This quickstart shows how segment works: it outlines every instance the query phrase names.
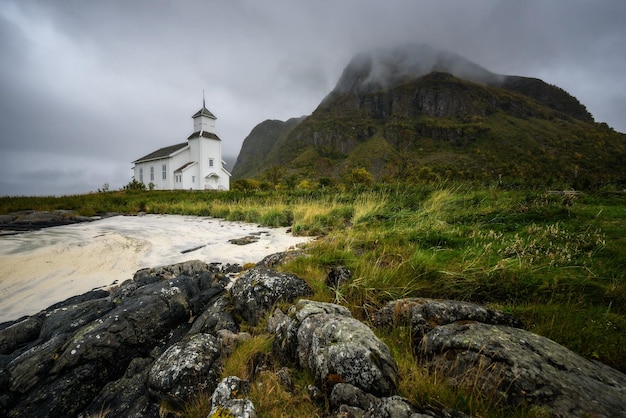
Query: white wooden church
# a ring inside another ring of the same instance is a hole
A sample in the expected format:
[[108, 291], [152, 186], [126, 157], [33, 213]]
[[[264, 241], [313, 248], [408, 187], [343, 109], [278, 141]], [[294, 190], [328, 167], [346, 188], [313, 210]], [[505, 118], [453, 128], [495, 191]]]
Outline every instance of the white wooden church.
[[149, 188], [151, 183], [154, 189], [163, 190], [185, 189], [202, 190], [229, 190], [231, 174], [224, 167], [225, 163], [222, 159], [221, 146], [221, 140], [215, 132], [215, 124], [216, 118], [206, 107], [203, 98], [203, 107], [192, 116], [193, 122], [193, 133], [188, 137], [186, 142], [162, 148], [133, 161], [134, 179]]

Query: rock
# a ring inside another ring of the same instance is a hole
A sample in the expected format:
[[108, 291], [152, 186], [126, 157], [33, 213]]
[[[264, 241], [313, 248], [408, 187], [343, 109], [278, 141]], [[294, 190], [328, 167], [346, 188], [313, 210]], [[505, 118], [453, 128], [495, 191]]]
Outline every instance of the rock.
[[117, 380], [109, 382], [100, 392], [90, 404], [79, 416], [79, 418], [85, 418], [99, 416], [148, 418], [160, 418], [159, 407], [157, 403], [150, 399], [147, 386], [148, 373], [153, 362], [153, 358], [135, 358], [130, 363], [123, 377]]
[[292, 274], [284, 273], [261, 267], [255, 267], [243, 272], [230, 289], [234, 307], [241, 316], [252, 325], [256, 325], [261, 318], [279, 301], [290, 302], [299, 297], [313, 294], [311, 287], [303, 280]]
[[343, 383], [339, 383], [333, 387], [330, 397], [331, 409], [337, 411], [334, 417], [356, 417], [379, 418], [463, 418], [468, 416], [456, 411], [431, 409], [421, 409], [411, 404], [405, 399], [399, 396], [384, 397], [380, 398], [365, 392], [352, 385]]
[[19, 403], [8, 411], [3, 411], [9, 417], [70, 417], [78, 415], [81, 411], [97, 394], [104, 383], [112, 377], [96, 362], [91, 363], [81, 364], [67, 371], [61, 376], [53, 374], [46, 379], [19, 399]]
[[47, 376], [49, 372], [54, 365], [55, 358], [59, 355], [66, 341], [67, 336], [59, 336], [50, 339], [43, 343], [33, 347], [12, 360], [5, 369], [9, 379], [9, 390], [14, 393], [19, 394], [25, 394]]
[[276, 308], [268, 318], [266, 325], [266, 331], [271, 334], [275, 334], [278, 327], [281, 323], [285, 322], [288, 318], [286, 314], [284, 314], [280, 308]]
[[282, 367], [276, 371], [276, 375], [280, 384], [284, 388], [287, 393], [293, 393], [295, 388], [291, 374], [291, 370], [287, 367]]
[[557, 416], [575, 417], [579, 416], [610, 417], [622, 416], [626, 410], [626, 375], [600, 363], [587, 360], [551, 340], [517, 328], [479, 323], [454, 323], [436, 327], [427, 333], [417, 351], [429, 362], [429, 366], [448, 373], [459, 384], [466, 380], [486, 391], [497, 391], [504, 400], [512, 405], [526, 404], [544, 406]]
[[235, 245], [247, 245], [258, 241], [260, 237], [256, 236], [250, 235], [240, 238], [234, 239], [230, 239], [228, 242]]
[[221, 329], [216, 332], [216, 335], [220, 344], [220, 350], [222, 357], [229, 357], [239, 344], [244, 341], [250, 340], [252, 337], [249, 333], [245, 332], [235, 333], [227, 329]]
[[193, 322], [188, 334], [200, 333], [215, 334], [221, 330], [228, 330], [234, 333], [238, 332], [239, 326], [232, 313], [234, 309], [233, 305], [227, 293], [223, 292], [218, 294], [210, 300], [209, 305]]
[[196, 334], [186, 337], [166, 350], [153, 364], [148, 375], [148, 387], [151, 394], [158, 399], [166, 401], [172, 404], [179, 404], [188, 400], [194, 395], [201, 391], [211, 392], [215, 389], [219, 375], [220, 357], [220, 345], [216, 337], [208, 334]]
[[14, 351], [20, 347], [38, 338], [43, 322], [39, 317], [28, 317], [23, 320], [5, 328], [0, 331], [0, 354], [8, 354]]
[[67, 306], [67, 305], [52, 310], [48, 309], [45, 314], [43, 324], [41, 331], [41, 338], [48, 339], [53, 336], [71, 332], [101, 317], [115, 307], [115, 304], [107, 294], [107, 297], [99, 299], [94, 299]]
[[278, 266], [286, 263], [304, 255], [304, 252], [301, 250], [291, 250], [293, 251], [288, 251], [276, 253], [266, 256], [261, 261], [256, 264], [259, 266], [270, 268], [274, 268]]
[[347, 267], [343, 266], [333, 267], [329, 272], [325, 281], [326, 286], [332, 288], [336, 288], [346, 283], [350, 280], [351, 276], [351, 271]]
[[[200, 312], [224, 291], [223, 287], [213, 280], [212, 273], [195, 262], [173, 266], [169, 271], [190, 272], [193, 277], [183, 275], [167, 280], [161, 279], [168, 269], [153, 271], [155, 278], [144, 272], [138, 278], [140, 283], [129, 281], [113, 291], [110, 297], [93, 299], [101, 293], [94, 293], [74, 304], [63, 302], [37, 316], [44, 319], [41, 334], [50, 339], [32, 342], [33, 346], [19, 349], [3, 357], [7, 360], [0, 374], [0, 403], [7, 416], [76, 416], [98, 396], [113, 396], [104, 389], [108, 382], [122, 381], [132, 359], [156, 357], [190, 331], [194, 311]], [[138, 391], [136, 410], [152, 411], [151, 407]]]
[[389, 302], [374, 315], [373, 321], [376, 326], [411, 325], [414, 346], [418, 345], [424, 335], [436, 326], [448, 324], [459, 321], [475, 321], [490, 324], [499, 324], [517, 327], [522, 327], [521, 321], [507, 314], [489, 309], [474, 303], [449, 300], [441, 300], [422, 298], [408, 298]]
[[310, 399], [315, 403], [323, 403], [324, 401], [324, 392], [316, 386], [309, 384], [311, 385], [307, 385], [307, 392], [309, 396]]
[[349, 383], [367, 392], [379, 395], [388, 395], [393, 393], [397, 386], [398, 376], [397, 367], [388, 347], [376, 337], [369, 327], [352, 317], [346, 308], [338, 305], [306, 300], [300, 300], [289, 312], [289, 318], [279, 325], [274, 343], [274, 352], [282, 358], [296, 362], [312, 371], [317, 385], [327, 390], [337, 383]]
[[256, 411], [251, 401], [244, 397], [249, 392], [249, 382], [241, 379], [235, 376], [230, 376], [223, 379], [217, 386], [212, 396], [212, 408], [207, 418], [215, 418], [228, 416], [234, 418], [256, 418]]
[[19, 231], [25, 231], [50, 227], [77, 223], [82, 222], [89, 222], [95, 219], [91, 217], [80, 216], [75, 212], [70, 210], [36, 211], [29, 210], [27, 211], [15, 212], [0, 216], [0, 229], [9, 229]]
[[190, 300], [200, 292], [198, 281], [188, 277], [182, 276], [175, 279], [149, 284], [136, 289], [131, 296], [124, 297], [120, 305], [96, 321], [78, 330], [67, 343], [63, 352], [56, 361], [53, 372], [58, 373], [79, 363], [97, 361], [111, 368], [115, 374], [122, 372], [134, 357], [144, 356], [172, 330], [182, 324], [187, 324], [190, 314]]
[[173, 279], [182, 275], [190, 277], [197, 277], [213, 270], [212, 266], [198, 260], [192, 260], [190, 261], [153, 268], [145, 268], [137, 271], [134, 275], [132, 281], [138, 287], [158, 281]]

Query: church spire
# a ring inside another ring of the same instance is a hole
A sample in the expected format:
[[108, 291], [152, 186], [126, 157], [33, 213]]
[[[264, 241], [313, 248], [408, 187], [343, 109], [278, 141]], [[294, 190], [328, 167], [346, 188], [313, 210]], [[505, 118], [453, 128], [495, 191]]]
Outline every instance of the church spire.
[[207, 132], [215, 133], [215, 121], [217, 118], [206, 108], [205, 93], [203, 88], [202, 95], [203, 105], [201, 109], [192, 116], [194, 123], [194, 133], [199, 133], [202, 137], [202, 133]]

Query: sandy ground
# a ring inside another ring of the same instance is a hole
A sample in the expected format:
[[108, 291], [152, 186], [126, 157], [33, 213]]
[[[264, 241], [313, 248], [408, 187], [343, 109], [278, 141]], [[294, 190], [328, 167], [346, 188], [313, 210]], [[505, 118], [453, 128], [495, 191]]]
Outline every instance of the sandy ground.
[[[236, 263], [242, 265], [249, 262], [256, 263], [269, 254], [287, 250], [310, 239], [303, 237], [294, 237], [287, 233], [285, 228], [265, 228], [250, 224], [230, 222], [210, 218], [169, 215], [146, 215], [142, 216], [119, 216], [92, 222], [51, 228], [17, 235], [0, 237], [0, 322], [16, 319], [24, 315], [34, 314], [53, 304], [95, 288], [110, 286], [131, 278], [136, 271], [142, 268], [166, 265], [196, 259], [207, 262]], [[228, 241], [249, 235], [258, 236], [258, 241], [243, 246], [232, 244]]]

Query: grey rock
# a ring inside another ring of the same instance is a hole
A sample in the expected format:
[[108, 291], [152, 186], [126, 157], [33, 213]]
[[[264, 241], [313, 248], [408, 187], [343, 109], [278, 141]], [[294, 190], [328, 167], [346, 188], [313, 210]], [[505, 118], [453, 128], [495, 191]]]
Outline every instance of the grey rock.
[[308, 368], [314, 375], [316, 384], [325, 389], [330, 390], [334, 384], [341, 382], [349, 383], [367, 392], [379, 395], [388, 395], [394, 392], [397, 386], [398, 377], [397, 366], [387, 346], [375, 336], [371, 329], [361, 322], [353, 318], [346, 308], [338, 305], [306, 300], [301, 300], [289, 311], [289, 319], [279, 325], [274, 343], [274, 351], [284, 358], [296, 361], [300, 366]]
[[90, 404], [79, 416], [79, 418], [85, 418], [104, 415], [113, 417], [138, 418], [159, 418], [159, 407], [157, 403], [150, 398], [147, 388], [148, 373], [153, 362], [152, 358], [135, 358], [130, 363], [123, 377], [117, 380], [109, 382], [100, 392]]
[[208, 334], [195, 334], [186, 337], [166, 350], [153, 364], [148, 375], [148, 387], [151, 394], [156, 398], [174, 404], [179, 404], [188, 400], [195, 394], [201, 391], [211, 392], [215, 389], [219, 375], [220, 355], [220, 346], [216, 337]]
[[[119, 380], [123, 376], [132, 360], [138, 357], [156, 357], [188, 332], [191, 326], [192, 311], [200, 312], [216, 295], [223, 294], [224, 288], [215, 282], [209, 272], [196, 270], [193, 277], [181, 276], [167, 280], [145, 277], [140, 279], [150, 283], [142, 286], [130, 281], [112, 292], [111, 298], [92, 299], [74, 304], [64, 303], [43, 312], [44, 324], [49, 320], [44, 333], [52, 338], [25, 350], [18, 350], [8, 356], [9, 361], [0, 374], [0, 385], [4, 392], [0, 398], [1, 406], [7, 411], [7, 416], [75, 416], [90, 404], [108, 382]], [[92, 321], [83, 324], [77, 312], [83, 312]], [[178, 266], [179, 271], [192, 271], [194, 263], [189, 266]], [[63, 325], [63, 315], [73, 320]], [[149, 404], [143, 403], [142, 410], [150, 411]], [[107, 312], [110, 307], [109, 302], [116, 306]]]
[[371, 394], [365, 392], [350, 384], [341, 383], [334, 386], [330, 396], [331, 409], [338, 411], [335, 417], [356, 417], [379, 418], [461, 418], [468, 417], [464, 414], [456, 411], [435, 409], [436, 408], [422, 409], [413, 405], [404, 398], [397, 396], [383, 397], [379, 398]]
[[56, 357], [61, 353], [67, 337], [59, 336], [50, 339], [41, 344], [33, 347], [20, 355], [14, 359], [7, 365], [6, 369], [9, 379], [9, 387], [10, 391], [18, 394], [25, 394], [47, 376], [54, 365]]
[[269, 268], [274, 268], [285, 263], [293, 260], [304, 255], [304, 252], [301, 250], [291, 250], [272, 254], [265, 257], [256, 265]]
[[249, 382], [241, 379], [235, 376], [230, 376], [223, 379], [217, 386], [212, 396], [212, 408], [207, 418], [227, 416], [235, 418], [256, 418], [256, 411], [252, 402], [248, 399], [243, 397], [249, 392]]
[[490, 324], [498, 324], [516, 327], [522, 327], [522, 322], [511, 316], [498, 311], [492, 310], [474, 303], [451, 300], [442, 300], [422, 298], [407, 298], [389, 302], [374, 315], [373, 322], [378, 327], [387, 326], [410, 325], [415, 346], [419, 344], [424, 335], [436, 326], [448, 324], [460, 321], [475, 321]]
[[507, 402], [512, 405], [526, 404], [544, 406], [557, 416], [577, 417], [581, 416], [610, 417], [623, 416], [626, 406], [626, 375], [600, 363], [587, 360], [549, 339], [517, 328], [477, 323], [455, 323], [436, 327], [427, 333], [417, 351], [429, 362], [429, 366], [446, 372], [458, 383], [471, 379], [482, 391], [496, 391]]
[[101, 317], [115, 307], [115, 303], [108, 297], [105, 298], [89, 300], [79, 303], [67, 306], [63, 306], [52, 310], [48, 309], [45, 314], [43, 324], [41, 331], [41, 338], [48, 339], [53, 336], [74, 331], [83, 326]]
[[295, 388], [291, 374], [291, 370], [287, 367], [282, 367], [276, 371], [276, 375], [278, 378], [279, 382], [284, 389], [289, 393], [293, 393]]
[[119, 306], [97, 320], [79, 329], [67, 343], [58, 359], [52, 372], [59, 373], [80, 363], [97, 361], [114, 370], [114, 374], [123, 372], [133, 358], [147, 355], [149, 350], [156, 345], [173, 329], [182, 324], [186, 324], [190, 316], [190, 299], [200, 292], [198, 282], [188, 277], [183, 276], [176, 279], [155, 283], [138, 288], [130, 297], [126, 297]]
[[231, 238], [228, 242], [235, 245], [247, 245], [258, 241], [260, 237], [256, 236], [251, 235], [240, 238], [232, 239]]
[[209, 305], [193, 322], [188, 334], [203, 333], [214, 334], [221, 330], [228, 330], [236, 333], [239, 329], [238, 324], [233, 315], [234, 308], [228, 294], [224, 292], [219, 294], [210, 300]]
[[246, 341], [251, 339], [252, 337], [249, 333], [243, 332], [235, 333], [227, 329], [222, 329], [218, 331], [217, 330], [216, 335], [220, 344], [220, 350], [222, 354], [222, 357], [229, 357], [236, 348], [241, 342]]
[[329, 272], [325, 281], [326, 286], [332, 288], [336, 288], [346, 283], [350, 280], [352, 272], [345, 266], [339, 266], [337, 267], [333, 267]]
[[316, 403], [323, 402], [324, 398], [324, 392], [319, 388], [315, 385], [307, 385], [307, 393], [308, 393], [311, 400]]
[[40, 333], [43, 321], [39, 318], [35, 317], [28, 317], [1, 330], [0, 331], [0, 354], [8, 354], [14, 351], [20, 347], [28, 343], [37, 339]]
[[275, 334], [278, 327], [281, 323], [285, 322], [288, 318], [286, 314], [282, 312], [281, 308], [276, 308], [268, 318], [266, 325], [266, 331], [271, 334]]
[[70, 417], [78, 415], [85, 406], [89, 404], [102, 387], [103, 383], [112, 378], [98, 363], [93, 363], [80, 364], [61, 375], [53, 374], [44, 380], [20, 399], [18, 404], [8, 411], [2, 411], [9, 417]]
[[192, 260], [190, 261], [164, 266], [152, 268], [145, 268], [137, 271], [134, 275], [132, 280], [138, 287], [147, 284], [153, 283], [157, 281], [168, 280], [181, 276], [195, 277], [203, 275], [212, 270], [208, 264], [197, 260]]
[[279, 272], [263, 267], [255, 267], [243, 272], [233, 285], [230, 290], [234, 306], [241, 316], [251, 324], [255, 325], [278, 301], [291, 302], [299, 297], [313, 294], [311, 287], [303, 280], [293, 274]]

